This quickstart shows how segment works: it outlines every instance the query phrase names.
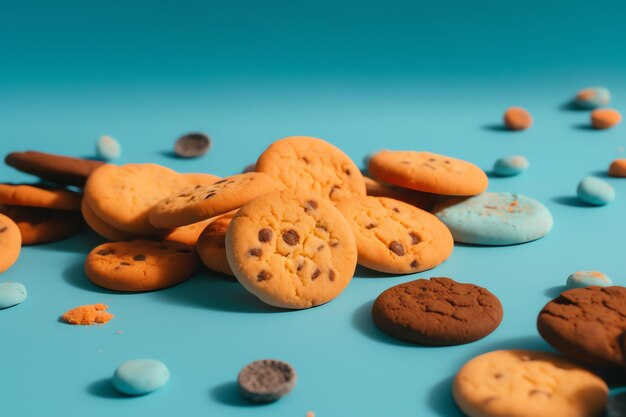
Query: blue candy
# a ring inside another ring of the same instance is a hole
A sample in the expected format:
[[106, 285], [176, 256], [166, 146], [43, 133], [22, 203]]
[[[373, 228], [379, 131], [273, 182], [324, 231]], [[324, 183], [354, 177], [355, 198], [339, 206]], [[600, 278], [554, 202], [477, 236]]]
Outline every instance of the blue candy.
[[615, 197], [615, 190], [606, 182], [597, 178], [591, 177], [585, 177], [579, 184], [577, 188], [577, 195], [580, 200], [589, 204], [599, 206], [609, 204]]
[[608, 105], [610, 101], [610, 94], [609, 90], [604, 87], [592, 87], [580, 91], [576, 96], [575, 101], [576, 105], [581, 108], [588, 109], [593, 109], [604, 106]]
[[610, 278], [604, 274], [600, 272], [596, 271], [577, 271], [568, 277], [566, 285], [567, 289], [582, 288], [590, 286], [601, 286], [605, 287], [612, 286], [613, 284]]
[[450, 230], [456, 242], [495, 246], [517, 244], [539, 239], [549, 233], [553, 224], [553, 219], [551, 214], [545, 206], [535, 200], [520, 194], [485, 192], [479, 195], [468, 198], [452, 198], [439, 204], [434, 208], [433, 212]]
[[494, 163], [493, 173], [498, 176], [511, 176], [518, 175], [524, 171], [528, 168], [529, 164], [528, 160], [523, 156], [511, 156], [507, 157], [503, 157], [497, 160], [495, 164]]
[[106, 161], [110, 161], [119, 158], [121, 155], [121, 148], [120, 144], [116, 140], [109, 136], [104, 135], [100, 138], [96, 144], [96, 151], [99, 158]]
[[26, 289], [23, 284], [16, 282], [5, 282], [0, 284], [0, 309], [3, 309], [14, 306], [23, 302], [27, 297], [27, 293]]
[[136, 360], [131, 360], [124, 363], [118, 367], [113, 376], [113, 384], [117, 390], [125, 394], [132, 395], [141, 395], [149, 393], [158, 389], [165, 385], [169, 379], [170, 374], [168, 369], [162, 362], [152, 359], [140, 359]]

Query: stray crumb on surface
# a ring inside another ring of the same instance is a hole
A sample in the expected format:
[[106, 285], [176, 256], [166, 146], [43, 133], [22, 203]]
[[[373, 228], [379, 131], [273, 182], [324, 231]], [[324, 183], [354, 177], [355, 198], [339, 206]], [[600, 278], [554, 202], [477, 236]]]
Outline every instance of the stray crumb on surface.
[[66, 323], [74, 325], [86, 325], [105, 324], [115, 316], [107, 312], [108, 306], [104, 304], [94, 304], [92, 305], [88, 305], [80, 306], [70, 310], [63, 315], [62, 318]]

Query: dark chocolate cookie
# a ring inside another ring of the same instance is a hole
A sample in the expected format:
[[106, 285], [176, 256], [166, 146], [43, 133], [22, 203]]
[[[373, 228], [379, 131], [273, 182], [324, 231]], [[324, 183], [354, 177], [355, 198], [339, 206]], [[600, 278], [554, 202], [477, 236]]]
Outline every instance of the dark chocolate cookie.
[[209, 150], [211, 143], [210, 138], [206, 135], [202, 133], [190, 133], [180, 137], [175, 144], [175, 154], [182, 158], [195, 158], [204, 155]]
[[275, 401], [287, 394], [293, 389], [296, 383], [296, 374], [294, 369], [290, 364], [277, 360], [267, 359], [252, 362], [243, 368], [239, 374], [238, 379], [238, 383], [242, 396], [251, 401], [256, 402], [265, 403]]
[[484, 288], [471, 284], [459, 283], [449, 278], [433, 278], [429, 279], [420, 279], [392, 287], [381, 293], [374, 303], [372, 310], [372, 319], [380, 329], [392, 336], [416, 344], [442, 346], [464, 344], [483, 338], [495, 330], [501, 322], [503, 313], [502, 306], [498, 298]]
[[25, 152], [14, 152], [7, 155], [5, 159], [5, 163], [23, 172], [35, 175], [44, 180], [67, 185], [83, 186], [90, 173], [98, 167], [104, 164], [103, 162], [32, 151]]
[[564, 291], [558, 297], [547, 303], [538, 316], [537, 326], [540, 334], [551, 345], [562, 353], [587, 364], [612, 367], [626, 367], [626, 288], [621, 286], [603, 287], [592, 286]]

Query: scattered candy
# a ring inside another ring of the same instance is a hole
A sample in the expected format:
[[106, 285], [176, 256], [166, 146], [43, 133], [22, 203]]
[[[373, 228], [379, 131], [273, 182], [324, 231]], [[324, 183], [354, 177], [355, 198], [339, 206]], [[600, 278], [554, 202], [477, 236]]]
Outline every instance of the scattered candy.
[[585, 109], [593, 109], [604, 106], [608, 105], [610, 98], [610, 94], [609, 90], [603, 87], [591, 87], [580, 91], [575, 98], [575, 104], [579, 107]]
[[524, 171], [529, 167], [529, 163], [527, 159], [523, 156], [511, 156], [507, 157], [503, 157], [497, 160], [495, 164], [494, 163], [493, 173], [498, 176], [513, 176], [518, 175]]
[[508, 130], [524, 130], [530, 128], [533, 122], [531, 114], [526, 110], [522, 108], [518, 107], [511, 107], [505, 112], [504, 117], [504, 123]]
[[16, 282], [4, 282], [0, 284], [0, 309], [3, 309], [17, 305], [23, 302], [27, 297], [27, 292], [25, 287], [23, 284]]
[[295, 386], [297, 377], [294, 368], [289, 364], [283, 361], [267, 359], [255, 361], [244, 367], [240, 372], [238, 378], [238, 383], [242, 396], [252, 402], [264, 403], [276, 401], [290, 392]]
[[168, 382], [170, 375], [169, 371], [165, 364], [157, 360], [151, 359], [140, 359], [128, 361], [119, 366], [114, 373], [112, 381], [115, 388], [122, 393], [129, 395], [143, 395], [154, 391], [162, 387]]
[[591, 286], [601, 286], [605, 287], [612, 286], [613, 284], [610, 278], [604, 274], [600, 272], [596, 271], [577, 271], [572, 274], [568, 277], [566, 285], [567, 289], [580, 288]]
[[612, 127], [620, 123], [621, 119], [621, 114], [617, 111], [613, 109], [596, 109], [591, 114], [591, 124], [594, 129], [607, 129]]
[[191, 133], [184, 135], [177, 140], [175, 144], [175, 152], [179, 157], [186, 158], [195, 158], [204, 155], [209, 150], [211, 143], [210, 139], [207, 135], [200, 133]]
[[611, 176], [616, 177], [626, 177], [626, 159], [615, 159], [611, 164], [609, 168], [608, 174]]
[[97, 157], [105, 161], [109, 161], [117, 159], [121, 156], [121, 147], [118, 141], [111, 137], [106, 135], [105, 135], [100, 138], [96, 144]]
[[610, 203], [615, 197], [615, 193], [612, 187], [604, 181], [593, 177], [585, 177], [579, 184], [577, 190], [577, 195], [580, 200], [589, 204], [600, 206]]

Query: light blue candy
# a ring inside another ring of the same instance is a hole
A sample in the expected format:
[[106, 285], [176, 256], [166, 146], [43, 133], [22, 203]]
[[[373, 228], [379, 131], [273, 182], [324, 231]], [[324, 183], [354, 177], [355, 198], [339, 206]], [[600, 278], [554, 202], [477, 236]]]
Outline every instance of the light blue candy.
[[27, 297], [27, 292], [25, 287], [23, 284], [16, 282], [5, 282], [0, 284], [0, 309], [3, 309], [14, 306], [23, 302]]
[[100, 138], [96, 144], [96, 151], [99, 158], [106, 161], [110, 161], [119, 158], [121, 155], [121, 145], [116, 140], [109, 136], [104, 135]]
[[479, 195], [468, 198], [453, 198], [437, 205], [433, 212], [450, 230], [456, 242], [484, 245], [499, 246], [523, 243], [538, 239], [549, 233], [553, 224], [552, 215], [546, 207], [537, 201], [524, 195], [502, 192], [485, 192]]
[[529, 167], [529, 163], [527, 159], [523, 156], [509, 156], [507, 157], [503, 157], [497, 160], [495, 164], [494, 163], [493, 173], [498, 176], [511, 176], [518, 175], [524, 171]]
[[591, 177], [585, 177], [579, 184], [577, 188], [577, 195], [580, 200], [589, 204], [598, 206], [605, 205], [614, 200], [615, 196], [615, 190], [606, 182], [597, 178]]
[[596, 271], [577, 271], [568, 277], [566, 285], [567, 289], [582, 288], [590, 286], [600, 286], [605, 287], [612, 286], [613, 284], [610, 278], [604, 274], [600, 272]]
[[118, 367], [113, 376], [113, 384], [118, 391], [129, 395], [141, 395], [149, 393], [162, 387], [168, 382], [170, 374], [168, 369], [162, 362], [152, 359], [140, 359], [136, 360], [131, 360], [124, 363]]
[[600, 107], [606, 106], [610, 101], [611, 96], [609, 90], [604, 87], [592, 87], [583, 90], [579, 92], [575, 99], [575, 102], [578, 107], [586, 109], [594, 109]]

